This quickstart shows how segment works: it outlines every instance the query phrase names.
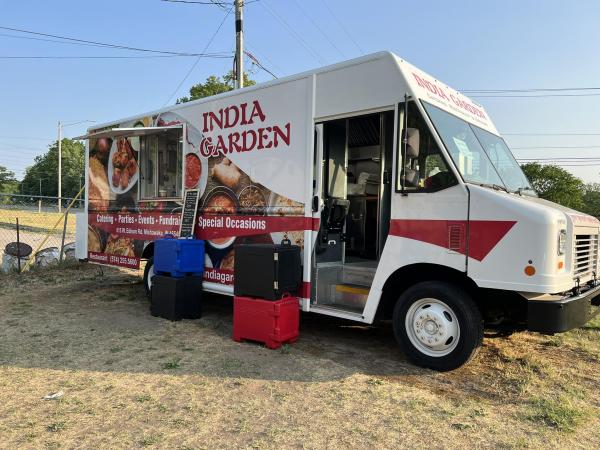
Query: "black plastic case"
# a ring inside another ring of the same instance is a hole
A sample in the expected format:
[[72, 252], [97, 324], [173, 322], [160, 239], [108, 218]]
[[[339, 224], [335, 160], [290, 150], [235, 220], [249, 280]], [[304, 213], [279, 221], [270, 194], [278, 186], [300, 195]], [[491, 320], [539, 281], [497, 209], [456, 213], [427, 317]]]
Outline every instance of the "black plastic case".
[[177, 321], [183, 319], [197, 319], [201, 317], [202, 310], [201, 306], [202, 302], [202, 276], [187, 276], [180, 278], [176, 278], [168, 276], [154, 275], [153, 280], [150, 311], [153, 316], [161, 317], [173, 321]]
[[285, 244], [243, 244], [235, 246], [234, 277], [234, 295], [240, 296], [256, 297], [271, 300], [280, 300], [284, 293], [297, 294], [302, 280], [300, 250], [300, 246]]

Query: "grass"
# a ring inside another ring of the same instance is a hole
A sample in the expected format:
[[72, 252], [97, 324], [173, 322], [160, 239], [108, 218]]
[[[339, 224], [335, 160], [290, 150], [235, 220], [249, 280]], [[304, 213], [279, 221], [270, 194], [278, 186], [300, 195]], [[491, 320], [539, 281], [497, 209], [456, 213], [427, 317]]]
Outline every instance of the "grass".
[[[457, 448], [480, 447], [503, 448], [600, 448], [600, 393], [598, 389], [600, 316], [581, 329], [552, 337], [520, 332], [506, 338], [486, 339], [478, 357], [467, 366], [453, 372], [439, 373], [414, 367], [397, 348], [390, 325], [358, 328], [324, 316], [302, 315], [300, 341], [273, 351], [260, 345], [232, 342], [231, 300], [207, 295], [202, 319], [175, 323], [150, 316], [141, 283], [136, 285], [137, 273], [72, 263], [22, 275], [10, 274], [3, 276], [0, 292], [0, 434], [3, 448], [329, 448]], [[42, 401], [41, 395], [61, 390], [66, 393], [60, 401]]]
[[529, 419], [535, 422], [541, 423], [549, 427], [566, 432], [573, 432], [581, 421], [588, 416], [586, 411], [573, 406], [571, 402], [563, 397], [558, 400], [543, 398], [537, 398], [532, 401], [531, 412], [528, 416]]
[[166, 362], [162, 364], [162, 368], [167, 370], [171, 370], [180, 368], [181, 365], [180, 364], [181, 359], [179, 358], [173, 360], [172, 361]]
[[[0, 226], [8, 226], [12, 228], [16, 225], [16, 218], [18, 218], [20, 227], [24, 227], [24, 230], [37, 231], [50, 231], [57, 221], [62, 218], [63, 214], [56, 212], [38, 212], [34, 210], [18, 209], [0, 209]], [[67, 232], [72, 234], [75, 233], [76, 223], [76, 218], [74, 214], [69, 214], [67, 225]], [[62, 234], [63, 222], [61, 219], [59, 223], [54, 230], [59, 230]]]
[[63, 422], [57, 422], [50, 424], [46, 427], [47, 431], [55, 433], [65, 429], [65, 423]]

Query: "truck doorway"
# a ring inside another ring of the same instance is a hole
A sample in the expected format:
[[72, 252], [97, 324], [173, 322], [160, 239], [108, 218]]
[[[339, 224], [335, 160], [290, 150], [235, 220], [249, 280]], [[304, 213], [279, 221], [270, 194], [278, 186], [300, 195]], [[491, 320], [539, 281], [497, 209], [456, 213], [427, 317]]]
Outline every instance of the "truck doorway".
[[388, 234], [390, 218], [394, 111], [388, 111], [381, 113], [371, 114], [329, 121], [322, 123], [322, 183], [315, 183], [322, 191], [314, 193], [322, 199], [321, 224], [316, 243], [314, 256], [317, 287], [313, 292], [313, 305], [342, 309], [361, 314]]

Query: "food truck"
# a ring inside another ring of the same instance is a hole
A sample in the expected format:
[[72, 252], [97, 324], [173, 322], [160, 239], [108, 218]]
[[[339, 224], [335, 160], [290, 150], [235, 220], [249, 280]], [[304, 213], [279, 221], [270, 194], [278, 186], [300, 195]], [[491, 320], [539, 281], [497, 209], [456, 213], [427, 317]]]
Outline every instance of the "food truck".
[[302, 248], [302, 285], [298, 295], [301, 310], [370, 324], [377, 318], [391, 318], [396, 338], [408, 356], [418, 364], [439, 370], [451, 370], [469, 361], [482, 341], [483, 326], [510, 323], [522, 328], [544, 333], [562, 332], [585, 324], [598, 309], [599, 289], [597, 277], [599, 220], [538, 198], [483, 107], [392, 53], [381, 52], [319, 69], [93, 127], [87, 134], [86, 217], [78, 222], [78, 254], [95, 263], [137, 268], [145, 260], [144, 285], [149, 292], [153, 275], [153, 241], [163, 235], [178, 233], [184, 191], [200, 190], [195, 237], [206, 240], [204, 291], [233, 295], [235, 245], [249, 243], [279, 243], [286, 239]]

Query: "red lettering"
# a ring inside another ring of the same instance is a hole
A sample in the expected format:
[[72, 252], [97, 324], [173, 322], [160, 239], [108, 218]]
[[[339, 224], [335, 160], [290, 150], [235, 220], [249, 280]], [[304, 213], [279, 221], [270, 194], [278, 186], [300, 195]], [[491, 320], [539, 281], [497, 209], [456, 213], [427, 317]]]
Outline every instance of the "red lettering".
[[[257, 137], [255, 131], [253, 130], [247, 130], [249, 131], [244, 131], [242, 134], [242, 143], [243, 151], [249, 151], [253, 150], [255, 146], [257, 141]], [[251, 144], [248, 143], [248, 137], [252, 138]]]
[[216, 143], [214, 154], [219, 154], [219, 152], [220, 152], [225, 155], [228, 153], [228, 149], [225, 144], [225, 142], [222, 136], [220, 134], [217, 138], [217, 145]]
[[213, 131], [215, 123], [217, 125], [219, 129], [223, 129], [223, 109], [219, 109], [219, 117], [217, 117], [217, 115], [211, 111], [207, 114], [209, 114], [209, 124], [210, 122], [209, 129], [211, 131]]
[[224, 128], [229, 128], [234, 126], [237, 124], [239, 117], [240, 114], [238, 109], [236, 105], [225, 108], [225, 119]]
[[238, 142], [240, 138], [240, 134], [238, 132], [234, 132], [230, 134], [228, 138], [229, 142], [229, 147], [231, 154], [234, 150], [237, 152], [243, 151], [243, 149], [238, 143]]
[[207, 137], [203, 139], [202, 140], [200, 144], [200, 149], [199, 149], [202, 156], [206, 157], [210, 156], [213, 152], [213, 146], [211, 137]]
[[270, 133], [272, 129], [271, 127], [268, 127], [264, 128], [260, 128], [257, 130], [259, 138], [257, 149], [270, 148], [273, 146], [273, 143], [269, 140], [270, 134], [265, 134], [265, 131], [269, 133]]
[[285, 134], [284, 131], [278, 126], [273, 126], [274, 140], [274, 146], [278, 148], [279, 142], [279, 137], [288, 147], [290, 144], [290, 133], [291, 127], [289, 121], [285, 126]]
[[241, 116], [242, 118], [240, 122], [240, 125], [247, 125], [248, 123], [246, 116], [247, 103], [243, 103], [240, 105], [241, 111]]
[[254, 101], [253, 102], [253, 108], [249, 119], [246, 124], [253, 124], [255, 119], [253, 118], [258, 117], [262, 123], [265, 119], [266, 118], [260, 106], [259, 102], [256, 100]]
[[206, 133], [209, 131], [208, 126], [208, 113], [206, 112], [204, 113], [203, 114], [203, 132]]

